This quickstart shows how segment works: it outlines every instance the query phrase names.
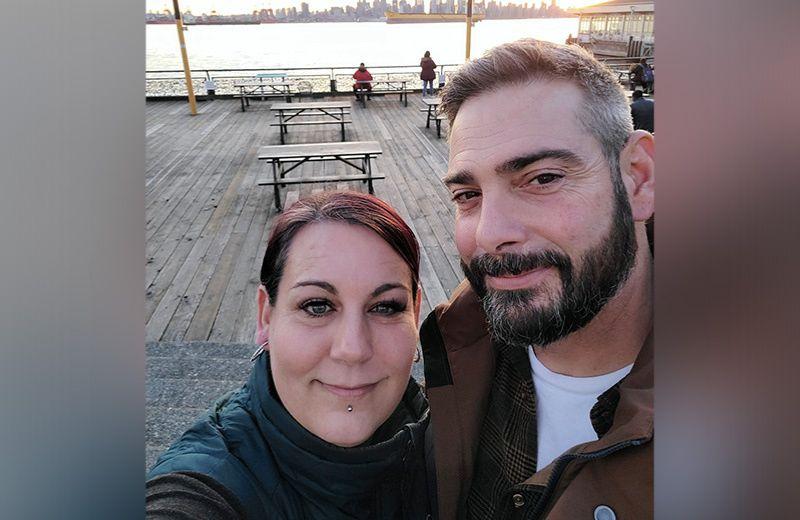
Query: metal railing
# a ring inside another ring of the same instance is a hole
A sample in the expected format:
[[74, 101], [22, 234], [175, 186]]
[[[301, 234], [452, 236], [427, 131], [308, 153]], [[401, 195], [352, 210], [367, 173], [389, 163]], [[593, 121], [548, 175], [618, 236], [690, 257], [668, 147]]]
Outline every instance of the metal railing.
[[[352, 75], [356, 68], [352, 66], [334, 67], [301, 67], [279, 68], [269, 67], [206, 69], [192, 69], [193, 87], [196, 95], [205, 95], [209, 86], [213, 87], [216, 95], [231, 95], [237, 92], [232, 82], [244, 79], [252, 79], [260, 74], [280, 77], [293, 84], [295, 91], [302, 93], [332, 94], [351, 91]], [[186, 96], [186, 90], [183, 70], [149, 70], [145, 72], [147, 98]], [[381, 65], [368, 68], [376, 81], [388, 79], [414, 81], [419, 81], [420, 65]], [[438, 67], [440, 72], [449, 72], [461, 64], [445, 64]]]
[[[272, 67], [201, 69], [191, 69], [195, 95], [205, 95], [212, 86], [216, 95], [225, 96], [236, 94], [237, 90], [233, 85], [236, 80], [251, 79], [260, 74], [278, 76], [293, 84], [293, 92], [301, 94], [333, 94], [351, 91], [352, 75], [356, 68], [352, 66], [338, 66], [334, 67], [301, 67], [279, 68]], [[149, 70], [145, 72], [147, 98], [186, 96], [185, 80], [182, 69], [173, 70]], [[419, 82], [419, 65], [381, 65], [369, 67], [376, 82], [384, 79], [407, 80], [410, 86]], [[637, 57], [616, 57], [598, 58], [618, 74], [644, 57], [652, 63], [653, 56], [635, 56]], [[445, 76], [462, 64], [445, 64], [438, 67], [439, 73], [445, 72]]]

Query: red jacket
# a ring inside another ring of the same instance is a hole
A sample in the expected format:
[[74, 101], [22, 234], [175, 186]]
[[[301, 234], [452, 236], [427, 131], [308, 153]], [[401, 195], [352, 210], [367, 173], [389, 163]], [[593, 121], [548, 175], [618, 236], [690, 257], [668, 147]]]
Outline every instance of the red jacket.
[[[371, 81], [374, 79], [368, 70], [361, 71], [360, 69], [353, 74], [353, 78], [357, 81]], [[354, 86], [358, 86], [359, 84], [355, 82]]]

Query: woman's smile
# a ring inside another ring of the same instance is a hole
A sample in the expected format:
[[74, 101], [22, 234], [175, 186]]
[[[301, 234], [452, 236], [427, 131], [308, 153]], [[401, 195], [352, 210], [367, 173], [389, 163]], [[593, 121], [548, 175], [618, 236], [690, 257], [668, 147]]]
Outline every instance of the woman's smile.
[[350, 398], [352, 399], [362, 397], [366, 395], [375, 389], [380, 381], [371, 383], [352, 385], [344, 385], [334, 384], [318, 381], [324, 389], [333, 394], [340, 397]]

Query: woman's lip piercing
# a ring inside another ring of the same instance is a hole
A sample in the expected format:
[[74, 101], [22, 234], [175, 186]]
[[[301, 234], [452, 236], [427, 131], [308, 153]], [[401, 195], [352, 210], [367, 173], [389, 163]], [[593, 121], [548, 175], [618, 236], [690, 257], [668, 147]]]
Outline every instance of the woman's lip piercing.
[[353, 410], [353, 406], [348, 404], [347, 409], [348, 412], [352, 412]]

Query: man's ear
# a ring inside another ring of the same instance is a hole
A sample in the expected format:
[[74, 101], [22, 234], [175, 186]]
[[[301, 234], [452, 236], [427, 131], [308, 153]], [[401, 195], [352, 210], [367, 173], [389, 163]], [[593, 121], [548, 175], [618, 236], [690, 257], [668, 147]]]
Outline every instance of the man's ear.
[[654, 136], [645, 130], [636, 130], [630, 135], [627, 143], [620, 157], [620, 171], [629, 196], [634, 221], [641, 222], [647, 221], [654, 214], [655, 165]]
[[259, 285], [257, 296], [257, 306], [258, 310], [257, 315], [257, 328], [255, 341], [260, 346], [269, 340], [269, 326], [272, 309], [272, 306], [270, 305], [268, 293], [263, 285]]

